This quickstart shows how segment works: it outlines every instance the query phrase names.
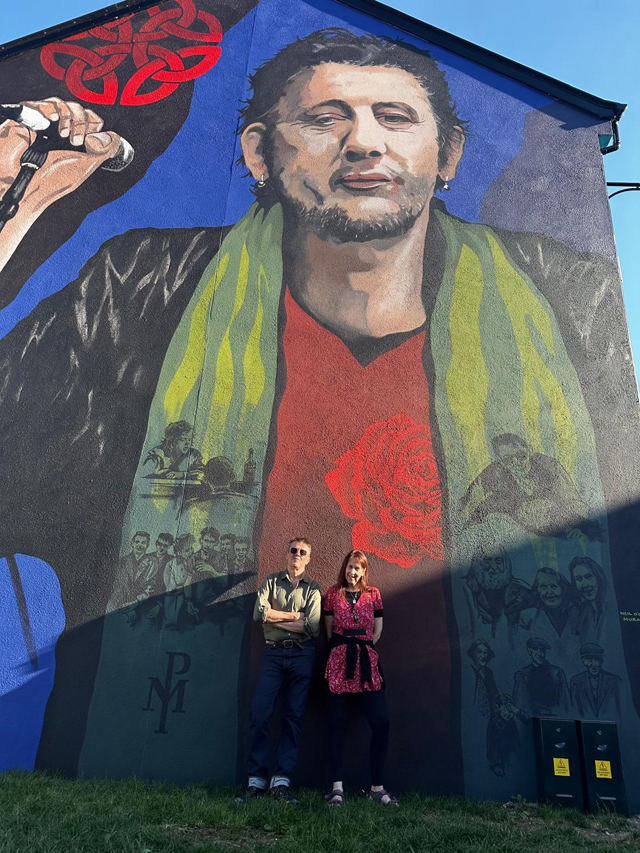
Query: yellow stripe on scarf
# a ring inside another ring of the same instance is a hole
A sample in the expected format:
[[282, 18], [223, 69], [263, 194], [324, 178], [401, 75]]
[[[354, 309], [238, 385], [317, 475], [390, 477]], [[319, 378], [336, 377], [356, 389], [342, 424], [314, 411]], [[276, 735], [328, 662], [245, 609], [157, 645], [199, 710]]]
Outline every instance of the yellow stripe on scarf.
[[249, 268], [250, 260], [245, 242], [241, 249], [235, 298], [231, 316], [219, 350], [216, 366], [215, 382], [206, 430], [202, 442], [202, 453], [205, 458], [219, 455], [223, 448], [225, 427], [234, 389], [234, 374], [233, 357], [230, 339], [231, 328], [244, 302], [249, 278]]
[[450, 310], [450, 335], [452, 351], [451, 361], [446, 378], [446, 387], [454, 423], [463, 439], [467, 463], [467, 475], [470, 483], [491, 461], [485, 433], [485, 410], [489, 389], [489, 378], [482, 352], [479, 316], [484, 288], [484, 277], [480, 261], [476, 255], [467, 245], [463, 244], [456, 270]]
[[487, 232], [496, 272], [496, 283], [510, 317], [523, 371], [522, 404], [524, 424], [528, 443], [539, 453], [545, 453], [540, 432], [538, 386], [550, 404], [555, 440], [555, 457], [575, 483], [577, 479], [577, 432], [561, 386], [551, 370], [544, 362], [532, 338], [527, 322], [534, 326], [550, 354], [555, 355], [552, 326], [547, 311], [512, 265], [508, 261], [503, 251], [493, 236]]
[[264, 366], [260, 352], [260, 345], [264, 310], [262, 298], [262, 290], [263, 284], [268, 289], [268, 281], [262, 264], [258, 276], [258, 301], [255, 320], [248, 339], [243, 361], [243, 366], [245, 385], [245, 397], [240, 422], [243, 423], [249, 412], [257, 406], [263, 394], [265, 385], [265, 373]]
[[188, 343], [181, 363], [175, 373], [167, 389], [164, 399], [164, 406], [167, 417], [167, 423], [179, 420], [185, 403], [199, 378], [203, 367], [206, 349], [206, 328], [208, 315], [213, 295], [225, 275], [229, 262], [230, 256], [227, 252], [221, 260], [216, 270], [203, 292], [193, 312], [189, 332]]

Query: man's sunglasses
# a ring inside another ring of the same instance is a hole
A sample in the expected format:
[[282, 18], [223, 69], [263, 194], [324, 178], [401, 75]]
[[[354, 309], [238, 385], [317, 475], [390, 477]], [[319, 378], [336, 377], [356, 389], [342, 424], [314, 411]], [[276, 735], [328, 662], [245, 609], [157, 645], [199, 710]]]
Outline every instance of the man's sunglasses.
[[306, 556], [308, 552], [304, 549], [295, 547], [290, 547], [289, 550], [292, 555], [295, 555]]

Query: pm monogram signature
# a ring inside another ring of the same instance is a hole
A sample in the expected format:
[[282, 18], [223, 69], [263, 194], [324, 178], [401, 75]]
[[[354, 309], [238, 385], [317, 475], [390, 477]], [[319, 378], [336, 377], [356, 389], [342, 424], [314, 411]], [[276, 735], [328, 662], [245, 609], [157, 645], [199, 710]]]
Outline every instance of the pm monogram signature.
[[[186, 688], [189, 679], [181, 678], [174, 683], [174, 677], [186, 674], [191, 666], [191, 657], [185, 653], [175, 652], [166, 652], [169, 658], [164, 683], [157, 677], [148, 677], [150, 682], [147, 705], [142, 710], [147, 711], [156, 711], [153, 705], [154, 695], [160, 702], [160, 713], [159, 726], [154, 733], [167, 734], [168, 730], [166, 724], [171, 702], [175, 699], [175, 702], [172, 713], [185, 713], [184, 704]], [[177, 663], [178, 658], [181, 662]]]

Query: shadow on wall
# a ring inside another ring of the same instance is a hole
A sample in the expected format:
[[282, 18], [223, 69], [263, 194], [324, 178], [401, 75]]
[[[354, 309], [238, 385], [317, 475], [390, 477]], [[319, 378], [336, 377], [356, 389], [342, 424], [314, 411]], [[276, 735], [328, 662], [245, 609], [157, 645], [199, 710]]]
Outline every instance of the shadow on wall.
[[[249, 708], [257, 671], [264, 649], [261, 627], [252, 622], [253, 594], [214, 604], [199, 625], [185, 623], [167, 630], [147, 617], [166, 604], [166, 596], [154, 596], [139, 604], [136, 623], [128, 625], [126, 608], [106, 617], [120, 619], [129, 634], [128, 648], [134, 658], [136, 639], [146, 646], [148, 637], [155, 634], [158, 653], [156, 662], [142, 678], [134, 696], [128, 687], [124, 695], [116, 681], [111, 683], [112, 705], [107, 711], [127, 727], [123, 714], [139, 718], [145, 761], [136, 772], [144, 776], [150, 773], [149, 752], [172, 750], [171, 742], [184, 728], [191, 732], [190, 744], [195, 755], [182, 754], [185, 773], [205, 748], [201, 734], [209, 728], [208, 740], [219, 743], [221, 752], [227, 748], [228, 735], [220, 728], [222, 721], [206, 717], [198, 706], [197, 661], [186, 650], [201, 642], [210, 627], [222, 645], [226, 634], [233, 634], [233, 623], [240, 619], [245, 624], [250, 645], [242, 656], [246, 664], [239, 680], [236, 704], [239, 719], [236, 772], [223, 780], [217, 779], [214, 761], [205, 778], [219, 782], [245, 782], [249, 729]], [[388, 778], [396, 790], [414, 788], [433, 793], [463, 793], [456, 715], [452, 713], [449, 666], [442, 670], [441, 659], [451, 654], [446, 636], [439, 647], [421, 648], [422, 620], [407, 621], [406, 605], [423, 612], [442, 581], [438, 579], [411, 587], [411, 594], [389, 595], [386, 600], [385, 641], [382, 652], [393, 730]], [[50, 692], [54, 671], [54, 644], [39, 645], [40, 675], [49, 688], [39, 696], [39, 719], [23, 719], [23, 730], [15, 732], [17, 740], [29, 745], [29, 755], [21, 760], [5, 743], [1, 757], [3, 769], [45, 769], [70, 775], [113, 775], [95, 768], [85, 773], [80, 760], [87, 722], [87, 710], [79, 707], [76, 718], [57, 733], [64, 746], [41, 743], [39, 761], [36, 754], [46, 700]], [[317, 644], [316, 668], [296, 777], [300, 785], [325, 786], [331, 778], [326, 756], [324, 669], [328, 644], [323, 630]], [[91, 661], [103, 635], [104, 619], [96, 619], [62, 634], [56, 646], [67, 661], [72, 646], [78, 678], [92, 680]], [[364, 719], [357, 719], [350, 731], [345, 766], [350, 784], [368, 785], [368, 728]], [[1, 701], [12, 707], [17, 718], [33, 700], [32, 684], [15, 679], [12, 686], [5, 687]], [[19, 624], [14, 626], [13, 647], [21, 646], [13, 672], [29, 674], [32, 668]], [[194, 780], [176, 767], [169, 780], [186, 783]], [[280, 727], [280, 712], [277, 708], [272, 729], [275, 739]], [[134, 660], [122, 660], [122, 672], [137, 668]], [[83, 673], [83, 652], [88, 663]]]
[[[448, 586], [448, 578], [418, 579], [397, 591], [384, 591], [384, 580], [376, 570], [376, 559], [370, 559], [370, 583], [382, 589], [384, 608], [384, 630], [378, 648], [391, 724], [389, 751], [384, 782], [392, 792], [415, 789], [430, 795], [462, 795], [464, 791], [463, 765], [460, 744], [460, 723], [456, 709], [458, 705], [457, 664], [458, 653], [454, 622], [449, 621], [448, 632], [437, 638], [429, 630], [430, 601], [442, 599], [442, 585]], [[301, 785], [326, 788], [332, 782], [328, 758], [328, 732], [326, 718], [326, 686], [324, 674], [328, 651], [324, 627], [317, 645], [316, 675], [309, 703], [297, 775]], [[346, 787], [367, 790], [371, 782], [369, 763], [370, 729], [354, 698], [348, 724], [344, 760]], [[419, 563], [411, 573], [417, 575], [421, 568]]]
[[[561, 102], [554, 102], [548, 106], [530, 111], [525, 120], [522, 147], [490, 185], [480, 204], [480, 220], [494, 227], [517, 231], [541, 232], [578, 252], [595, 252], [617, 264], [615, 244], [609, 227], [594, 228], [585, 226], [584, 210], [590, 210], [590, 222], [609, 223], [610, 213], [606, 194], [602, 191], [601, 158], [576, 157], [576, 151], [594, 151], [599, 132], [606, 133], [606, 127], [599, 127], [595, 118], [592, 126], [585, 126], [585, 115]], [[570, 131], [571, 144], [567, 144], [567, 131]]]
[[[534, 584], [520, 577], [524, 550], [511, 549], [512, 579], [523, 583], [517, 618], [494, 603], [496, 619], [491, 621], [469, 591], [470, 566], [462, 566], [445, 578], [426, 579], [418, 566], [401, 573], [406, 582], [385, 591], [385, 580], [373, 557], [371, 582], [383, 590], [386, 623], [380, 647], [392, 727], [386, 784], [392, 788], [506, 799], [514, 794], [536, 797], [530, 718], [535, 715], [617, 720], [621, 728], [627, 783], [632, 790], [639, 772], [633, 754], [623, 746], [638, 735], [638, 722], [630, 691], [638, 683], [637, 633], [640, 622], [640, 602], [632, 562], [635, 550], [629, 547], [639, 509], [636, 503], [609, 515], [614, 565], [614, 587], [606, 590], [606, 623], [597, 635], [583, 634], [579, 592], [566, 565], [559, 564], [557, 584], [568, 616], [563, 625], [549, 612], [554, 584]], [[167, 749], [180, 726], [190, 733], [188, 749], [201, 753], [203, 732], [209, 732], [207, 745], [227, 749], [229, 737], [220, 719], [211, 719], [198, 704], [198, 679], [211, 680], [206, 671], [191, 665], [184, 641], [194, 649], [207, 635], [223, 646], [236, 623], [244, 636], [237, 693], [228, 697], [238, 719], [238, 742], [231, 745], [235, 768], [224, 781], [244, 782], [250, 699], [263, 646], [260, 627], [251, 623], [252, 593], [214, 604], [206, 621], [169, 632], [146, 617], [166, 598], [158, 595], [142, 603], [138, 624], [128, 625], [124, 610], [114, 614], [127, 628], [129, 660], [123, 660], [123, 671], [134, 666], [136, 642], [155, 631], [158, 652], [155, 665], [144, 672], [134, 694], [119, 695], [117, 682], [111, 683], [113, 713], [139, 717], [145, 753]], [[16, 560], [30, 611], [37, 665], [25, 635], [9, 561], [0, 562], [3, 648], [10, 650], [2, 674], [0, 706], [4, 736], [0, 753], [1, 769], [33, 768], [46, 700], [55, 674], [53, 648], [64, 624], [59, 589], [52, 569], [38, 560], [18, 555]], [[323, 633], [317, 645], [317, 665], [296, 780], [305, 785], [324, 786], [330, 781], [324, 720], [326, 640]], [[63, 634], [57, 644], [73, 649], [77, 679], [92, 685], [104, 619], [95, 619]], [[348, 733], [345, 774], [348, 786], [368, 785], [368, 727], [363, 718], [353, 716]], [[75, 732], [53, 760], [39, 759], [38, 766], [75, 775], [85, 734], [87, 709], [78, 708], [77, 720], [64, 727]], [[447, 630], [435, 638], [429, 629], [432, 601], [440, 596], [443, 583], [447, 600]], [[189, 751], [183, 753], [184, 776], [178, 781], [189, 782]], [[213, 764], [199, 776], [220, 782]], [[46, 756], [51, 745], [42, 743], [40, 756]]]

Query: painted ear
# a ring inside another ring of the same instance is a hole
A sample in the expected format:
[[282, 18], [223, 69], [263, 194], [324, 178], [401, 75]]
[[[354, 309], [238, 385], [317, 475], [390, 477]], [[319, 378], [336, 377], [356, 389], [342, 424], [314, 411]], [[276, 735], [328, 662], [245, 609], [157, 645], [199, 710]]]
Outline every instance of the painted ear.
[[248, 126], [243, 132], [240, 140], [243, 153], [243, 158], [245, 163], [255, 180], [265, 182], [268, 178], [268, 171], [264, 159], [264, 140], [267, 129], [263, 123], [256, 122]]
[[452, 130], [450, 141], [449, 142], [447, 161], [439, 171], [440, 178], [444, 181], [451, 180], [455, 177], [458, 165], [462, 157], [466, 140], [464, 132], [460, 127], [456, 126]]

